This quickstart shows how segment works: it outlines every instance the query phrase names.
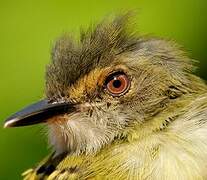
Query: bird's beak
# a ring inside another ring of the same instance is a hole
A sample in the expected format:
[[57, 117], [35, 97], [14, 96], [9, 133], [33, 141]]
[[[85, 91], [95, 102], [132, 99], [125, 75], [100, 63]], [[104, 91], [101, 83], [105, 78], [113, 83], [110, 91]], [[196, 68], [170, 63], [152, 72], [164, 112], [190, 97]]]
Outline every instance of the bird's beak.
[[54, 103], [49, 102], [46, 100], [42, 100], [29, 106], [14, 114], [5, 120], [4, 127], [14, 127], [31, 125], [39, 123], [45, 122], [50, 118], [57, 115], [61, 115], [62, 114], [75, 112], [77, 110], [77, 106], [74, 104], [69, 103], [65, 102], [52, 102]]

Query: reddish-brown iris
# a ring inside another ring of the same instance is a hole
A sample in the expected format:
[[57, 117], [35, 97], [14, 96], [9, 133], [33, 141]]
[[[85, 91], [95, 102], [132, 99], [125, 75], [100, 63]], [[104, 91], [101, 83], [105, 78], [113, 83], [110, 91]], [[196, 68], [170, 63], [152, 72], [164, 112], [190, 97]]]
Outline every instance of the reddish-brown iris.
[[111, 75], [106, 79], [105, 86], [106, 90], [108, 93], [109, 94], [113, 96], [120, 96], [126, 93], [129, 89], [130, 85], [130, 81], [126, 74], [125, 74], [121, 72], [117, 72], [117, 73]]

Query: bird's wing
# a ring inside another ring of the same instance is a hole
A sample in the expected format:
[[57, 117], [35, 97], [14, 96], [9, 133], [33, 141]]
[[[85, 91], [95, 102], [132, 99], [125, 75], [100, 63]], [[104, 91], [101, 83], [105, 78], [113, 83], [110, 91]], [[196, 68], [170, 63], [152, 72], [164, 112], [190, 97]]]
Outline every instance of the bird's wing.
[[66, 154], [62, 154], [57, 156], [54, 156], [54, 153], [52, 153], [40, 162], [38, 166], [34, 168], [26, 170], [22, 175], [24, 180], [41, 180], [48, 179], [46, 180], [63, 179], [68, 179], [72, 180], [75, 179], [79, 179], [80, 171], [81, 168], [82, 170], [83, 165], [86, 165], [86, 161], [83, 159], [86, 159], [82, 156], [74, 156], [72, 155], [70, 156]]
[[34, 168], [29, 169], [22, 173], [23, 179], [26, 180], [32, 180], [47, 179], [53, 174], [60, 174], [60, 172], [56, 170], [56, 168], [61, 161], [62, 160], [63, 160], [66, 155], [64, 154], [60, 155], [56, 157], [54, 157], [54, 154], [56, 153], [52, 153], [45, 158]]

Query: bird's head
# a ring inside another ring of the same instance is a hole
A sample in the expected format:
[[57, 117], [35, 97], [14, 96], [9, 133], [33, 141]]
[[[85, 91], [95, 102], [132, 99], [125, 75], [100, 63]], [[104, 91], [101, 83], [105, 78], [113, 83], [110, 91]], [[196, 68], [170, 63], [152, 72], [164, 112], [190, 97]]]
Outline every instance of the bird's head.
[[97, 151], [116, 140], [127, 137], [129, 130], [151, 120], [158, 114], [162, 113], [171, 104], [183, 95], [192, 91], [196, 88], [192, 83], [196, 78], [189, 73], [192, 69], [192, 63], [179, 48], [175, 43], [160, 39], [141, 37], [132, 31], [128, 23], [129, 15], [124, 15], [109, 22], [106, 20], [99, 24], [95, 27], [81, 33], [79, 42], [71, 40], [70, 36], [65, 35], [57, 41], [52, 51], [52, 63], [47, 67], [46, 76], [46, 95], [45, 99], [28, 107], [8, 118], [5, 124], [6, 127], [29, 125], [38, 123], [45, 122], [49, 128], [49, 138], [57, 153], [68, 151], [72, 153], [92, 153]]

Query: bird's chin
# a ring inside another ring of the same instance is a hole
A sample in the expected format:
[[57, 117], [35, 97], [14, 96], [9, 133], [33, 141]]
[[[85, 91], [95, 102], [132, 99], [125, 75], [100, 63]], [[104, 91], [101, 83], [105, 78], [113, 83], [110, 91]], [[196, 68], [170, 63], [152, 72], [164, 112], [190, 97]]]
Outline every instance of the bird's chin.
[[[83, 128], [81, 119], [81, 113], [75, 113], [72, 115], [67, 114], [55, 116], [47, 120], [48, 131], [49, 141], [50, 145], [55, 149], [56, 155], [67, 152], [78, 154], [81, 150], [81, 146], [86, 143], [83, 139], [87, 138], [85, 135], [84, 138], [82, 133], [81, 135], [81, 132]], [[77, 132], [80, 131], [80, 133]]]
[[[57, 155], [66, 152], [77, 155], [81, 153], [92, 154], [98, 151], [104, 146], [109, 143], [112, 142], [116, 134], [115, 132], [109, 130], [107, 126], [103, 126], [94, 122], [101, 118], [100, 117], [96, 117], [99, 119], [94, 119], [87, 115], [87, 114], [83, 112], [81, 113], [76, 113], [71, 116], [66, 114], [67, 115], [57, 116], [52, 118], [47, 122], [48, 126], [48, 132], [50, 145], [53, 147]], [[107, 120], [103, 119], [102, 119], [104, 123]]]
[[[52, 118], [48, 119], [47, 124], [46, 122], [48, 129], [48, 133], [49, 143], [55, 151], [57, 155], [62, 153], [68, 151], [66, 139], [63, 135], [64, 131], [65, 124], [67, 124], [69, 120], [70, 119], [66, 118], [66, 115], [62, 115], [64, 116], [56, 116]], [[61, 128], [62, 127], [64, 128]]]

